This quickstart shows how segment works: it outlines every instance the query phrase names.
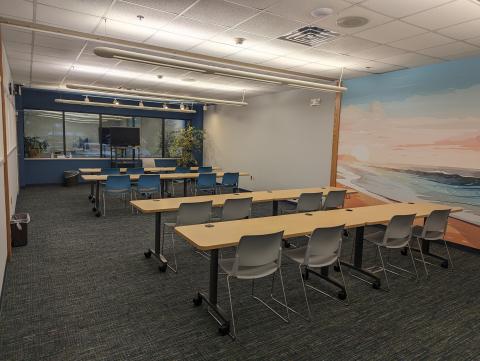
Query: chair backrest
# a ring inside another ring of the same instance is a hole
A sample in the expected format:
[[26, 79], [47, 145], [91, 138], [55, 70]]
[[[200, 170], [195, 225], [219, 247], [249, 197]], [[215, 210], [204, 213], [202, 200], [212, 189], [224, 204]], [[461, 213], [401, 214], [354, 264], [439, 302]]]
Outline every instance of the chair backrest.
[[435, 210], [431, 212], [426, 221], [423, 228], [422, 237], [424, 239], [434, 240], [435, 239], [443, 239], [445, 235], [446, 229], [447, 228], [449, 215], [452, 210], [448, 209], [446, 210]]
[[143, 174], [144, 172], [144, 168], [128, 168], [126, 174]]
[[207, 223], [210, 221], [212, 208], [212, 201], [204, 201], [206, 202], [185, 203], [181, 203], [177, 214], [176, 224], [177, 226], [198, 224]]
[[321, 210], [322, 206], [322, 202], [323, 194], [322, 192], [318, 192], [316, 193], [302, 193], [298, 199], [297, 208], [296, 207], [297, 212], [303, 212], [316, 211]]
[[346, 194], [346, 190], [331, 190], [327, 195], [324, 204], [323, 209], [326, 210], [330, 210], [334, 209], [343, 208]]
[[383, 242], [384, 245], [399, 245], [410, 240], [411, 235], [412, 231], [412, 226], [415, 219], [416, 214], [409, 214], [405, 215], [396, 215], [392, 217], [387, 226], [385, 232]]
[[280, 268], [281, 258], [283, 231], [274, 233], [259, 235], [249, 235], [241, 237], [241, 238], [237, 247], [233, 269], [233, 273], [235, 274], [239, 267], [258, 267], [276, 262]]
[[115, 191], [129, 191], [131, 187], [131, 183], [129, 175], [109, 175], [108, 174], [107, 179], [105, 186], [106, 190]]
[[222, 211], [222, 221], [238, 220], [243, 219], [250, 217], [251, 213], [252, 203], [252, 197], [247, 198], [227, 199], [224, 204]]
[[147, 175], [144, 174], [140, 175], [138, 180], [137, 187], [139, 191], [147, 189], [148, 190], [152, 190], [154, 189], [159, 191], [160, 189], [160, 179], [159, 175]]
[[313, 267], [319, 267], [331, 264], [340, 256], [342, 240], [342, 234], [344, 229], [344, 225], [339, 225], [337, 226], [316, 228], [311, 235], [306, 248], [304, 264]]
[[191, 171], [189, 167], [183, 167], [177, 166], [175, 169], [175, 173], [190, 173]]
[[215, 188], [216, 184], [216, 174], [212, 173], [200, 173], [197, 180], [197, 187], [200, 188]]
[[202, 166], [198, 168], [198, 172], [201, 173], [211, 173], [213, 169], [211, 166]]
[[175, 159], [154, 159], [155, 167], [176, 167], [177, 165], [177, 160]]
[[224, 173], [221, 184], [224, 186], [231, 187], [238, 187], [239, 175], [239, 173], [237, 172], [227, 172], [225, 173]]
[[116, 175], [120, 174], [120, 168], [102, 168], [101, 173], [103, 175]]

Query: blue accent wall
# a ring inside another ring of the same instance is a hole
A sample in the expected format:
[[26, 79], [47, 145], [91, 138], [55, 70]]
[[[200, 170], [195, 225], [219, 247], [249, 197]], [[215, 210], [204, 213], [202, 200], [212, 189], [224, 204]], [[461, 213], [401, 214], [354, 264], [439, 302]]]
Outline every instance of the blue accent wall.
[[[89, 95], [90, 99], [97, 101], [94, 95], [87, 92], [79, 93], [55, 90], [28, 88], [23, 87], [21, 95], [16, 95], [16, 108], [18, 113], [17, 124], [18, 149], [19, 153], [19, 178], [20, 186], [24, 187], [28, 185], [61, 183], [63, 179], [63, 171], [72, 170], [84, 167], [91, 167], [98, 168], [110, 166], [110, 159], [40, 159], [30, 160], [24, 158], [24, 115], [23, 110], [28, 109], [42, 110], [107, 114], [111, 115], [145, 117], [151, 117], [187, 120], [195, 128], [203, 129], [203, 104], [194, 104], [195, 113], [182, 113], [135, 109], [123, 109], [56, 103], [54, 99], [84, 100], [84, 95]], [[138, 105], [138, 101], [117, 97], [122, 104]], [[194, 155], [199, 163], [203, 165], [203, 150]], [[144, 106], [158, 106], [158, 103], [144, 102]], [[98, 101], [106, 101], [103, 99]]]

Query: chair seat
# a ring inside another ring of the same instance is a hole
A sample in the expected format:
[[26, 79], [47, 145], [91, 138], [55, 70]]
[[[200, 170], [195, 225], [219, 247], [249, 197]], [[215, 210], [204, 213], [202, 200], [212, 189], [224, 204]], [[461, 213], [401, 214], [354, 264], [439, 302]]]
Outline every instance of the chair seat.
[[409, 240], [407, 238], [407, 240], [403, 238], [399, 239], [390, 239], [388, 242], [388, 246], [383, 243], [385, 231], [380, 230], [376, 232], [372, 230], [367, 234], [364, 237], [364, 239], [378, 246], [385, 246], [388, 248], [401, 248], [407, 246]]
[[130, 192], [130, 189], [104, 189], [104, 192], [107, 193], [117, 193], [117, 194]]
[[337, 259], [337, 255], [330, 255], [326, 256], [322, 255], [311, 256], [308, 264], [304, 264], [305, 258], [305, 254], [308, 246], [304, 246], [298, 248], [286, 250], [283, 251], [283, 254], [290, 259], [299, 264], [312, 267], [321, 267], [330, 265], [334, 263]]
[[[425, 236], [424, 239], [429, 240], [439, 240], [443, 239], [443, 234], [445, 233], [438, 231], [427, 231]], [[416, 224], [413, 228], [413, 232], [412, 233], [414, 237], [423, 238], [422, 236], [423, 230], [423, 226], [417, 225]]]
[[164, 223], [164, 227], [169, 227], [173, 228], [176, 227], [176, 223], [172, 222], [164, 222], [163, 225]]
[[[239, 279], [254, 279], [264, 277], [272, 274], [278, 270], [278, 264], [274, 262], [268, 264], [257, 267], [239, 267], [239, 268], [235, 277]], [[233, 266], [236, 258], [227, 258], [225, 259], [220, 259], [219, 264], [223, 271], [229, 275], [233, 275]]]
[[159, 190], [159, 189], [155, 187], [156, 188], [137, 188], [137, 192], [140, 193], [141, 193], [158, 192]]

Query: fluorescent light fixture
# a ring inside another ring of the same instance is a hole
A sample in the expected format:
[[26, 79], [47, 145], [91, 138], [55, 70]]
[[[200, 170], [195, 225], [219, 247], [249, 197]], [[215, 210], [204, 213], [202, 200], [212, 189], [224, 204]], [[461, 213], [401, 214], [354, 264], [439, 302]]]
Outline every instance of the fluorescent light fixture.
[[279, 81], [267, 80], [254, 78], [252, 77], [235, 75], [231, 75], [220, 72], [215, 72], [214, 75], [226, 76], [227, 77], [242, 79], [251, 81], [255, 81], [264, 83], [275, 84], [279, 85], [283, 84], [283, 83]]
[[79, 105], [94, 106], [114, 108], [131, 109], [137, 109], [159, 111], [165, 111], [166, 108], [169, 112], [186, 113], [196, 113], [196, 110], [185, 109], [181, 110], [183, 109], [168, 108], [168, 106], [164, 105], [163, 108], [157, 107], [146, 106], [130, 105], [117, 103], [94, 102], [92, 101], [88, 102], [75, 100], [63, 99], [55, 99], [56, 104], [57, 103], [75, 105]]
[[[295, 84], [287, 84], [288, 86], [296, 88], [305, 89], [315, 90], [318, 91], [319, 89], [315, 87], [299, 85]], [[325, 89], [322, 91], [331, 92], [337, 92], [334, 90], [329, 90]]]
[[66, 84], [66, 87], [70, 89], [97, 92], [105, 94], [109, 94], [113, 96], [124, 95], [139, 97], [149, 100], [163, 101], [166, 100], [183, 100], [191, 102], [197, 102], [209, 104], [221, 104], [239, 106], [244, 106], [249, 104], [243, 101], [238, 101], [219, 99], [198, 97], [185, 95], [181, 95], [162, 93], [151, 92], [127, 89], [123, 89], [103, 87], [77, 84]]
[[285, 76], [278, 76], [242, 70], [233, 69], [220, 66], [212, 65], [156, 56], [117, 49], [105, 47], [98, 47], [93, 50], [96, 55], [107, 58], [115, 58], [123, 60], [160, 66], [187, 68], [188, 70], [200, 72], [217, 74], [225, 76], [238, 77], [246, 77], [250, 80], [260, 80], [284, 83], [290, 86], [296, 85], [314, 88], [318, 90], [341, 92], [345, 92], [347, 88], [340, 86], [321, 83], [314, 81], [310, 81], [302, 80]]

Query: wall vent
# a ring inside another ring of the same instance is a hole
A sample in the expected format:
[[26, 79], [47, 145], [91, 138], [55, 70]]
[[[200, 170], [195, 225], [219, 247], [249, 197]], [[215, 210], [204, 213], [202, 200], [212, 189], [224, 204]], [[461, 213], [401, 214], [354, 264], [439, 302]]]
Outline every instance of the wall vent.
[[279, 39], [312, 47], [340, 36], [340, 34], [336, 32], [329, 30], [313, 26], [307, 26], [294, 31], [287, 34], [279, 37]]

